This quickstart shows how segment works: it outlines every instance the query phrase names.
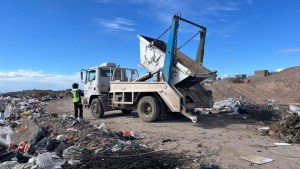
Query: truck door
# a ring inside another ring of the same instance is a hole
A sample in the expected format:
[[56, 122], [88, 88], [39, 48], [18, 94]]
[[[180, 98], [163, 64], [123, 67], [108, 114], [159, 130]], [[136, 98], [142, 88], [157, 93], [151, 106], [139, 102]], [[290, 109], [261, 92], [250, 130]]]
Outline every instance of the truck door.
[[97, 71], [95, 70], [89, 70], [85, 73], [87, 73], [86, 78], [86, 84], [84, 89], [86, 97], [88, 97], [88, 98], [92, 95], [98, 94], [96, 93], [98, 92], [97, 85], [97, 77], [96, 75]]
[[105, 92], [108, 93], [109, 91], [110, 84], [109, 83], [111, 78], [112, 72], [112, 70], [108, 68], [101, 68], [100, 71], [101, 71], [100, 76], [101, 76], [100, 79], [101, 92]]

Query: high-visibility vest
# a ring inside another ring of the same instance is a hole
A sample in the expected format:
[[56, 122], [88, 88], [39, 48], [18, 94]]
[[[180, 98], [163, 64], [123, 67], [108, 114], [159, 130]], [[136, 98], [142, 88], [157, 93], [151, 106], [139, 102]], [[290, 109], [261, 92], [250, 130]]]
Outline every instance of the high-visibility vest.
[[72, 93], [73, 102], [79, 102], [80, 101], [79, 90], [80, 89], [72, 89], [71, 93]]

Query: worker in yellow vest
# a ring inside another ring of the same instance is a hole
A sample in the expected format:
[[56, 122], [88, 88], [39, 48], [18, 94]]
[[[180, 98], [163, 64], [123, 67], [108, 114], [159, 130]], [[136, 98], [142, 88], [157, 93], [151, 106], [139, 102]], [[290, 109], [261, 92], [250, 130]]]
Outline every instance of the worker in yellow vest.
[[[78, 88], [79, 85], [77, 83], [73, 83], [72, 85], [72, 89], [73, 88], [71, 92], [72, 94], [72, 98], [74, 105], [75, 118], [79, 120], [77, 121], [81, 121], [83, 118], [83, 106], [81, 102], [81, 96], [83, 96], [83, 94], [81, 90], [79, 89]], [[79, 118], [78, 115], [78, 108], [79, 110]]]

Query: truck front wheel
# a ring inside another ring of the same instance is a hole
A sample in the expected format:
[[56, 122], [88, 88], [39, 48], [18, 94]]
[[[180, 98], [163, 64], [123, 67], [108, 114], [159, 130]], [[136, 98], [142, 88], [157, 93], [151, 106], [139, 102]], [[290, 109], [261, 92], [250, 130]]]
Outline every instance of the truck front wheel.
[[104, 112], [101, 100], [99, 98], [95, 98], [92, 100], [91, 107], [91, 112], [94, 118], [103, 118], [104, 116]]
[[151, 96], [146, 96], [142, 98], [141, 98], [138, 104], [137, 110], [138, 108], [138, 114], [141, 119], [146, 122], [153, 122], [157, 120], [160, 114], [160, 105], [157, 99]]

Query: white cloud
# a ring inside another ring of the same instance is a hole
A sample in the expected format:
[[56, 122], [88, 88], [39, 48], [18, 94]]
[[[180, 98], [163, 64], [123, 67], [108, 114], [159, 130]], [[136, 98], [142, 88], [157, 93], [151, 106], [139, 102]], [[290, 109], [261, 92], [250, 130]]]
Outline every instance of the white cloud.
[[233, 24], [228, 24], [222, 28], [217, 29], [215, 30], [211, 30], [209, 33], [212, 35], [218, 35], [219, 37], [226, 38], [230, 37], [240, 26], [248, 22], [246, 21], [239, 21], [241, 22], [237, 22]]
[[98, 26], [105, 28], [105, 30], [110, 31], [114, 31], [112, 32], [119, 31], [134, 31], [136, 30], [132, 27], [135, 25], [133, 21], [131, 20], [120, 17], [116, 17], [118, 18], [111, 19], [95, 18], [94, 21]]
[[279, 72], [283, 70], [282, 68], [279, 68], [275, 71], [278, 72]]
[[283, 54], [296, 53], [300, 52], [300, 48], [286, 48], [288, 49], [283, 49], [276, 51], [274, 52], [278, 54]]
[[[99, 3], [109, 3], [116, 6], [116, 7], [124, 5], [137, 4], [143, 8], [137, 8], [136, 11], [139, 15], [144, 15], [147, 17], [154, 17], [159, 21], [163, 23], [162, 27], [166, 27], [169, 26], [173, 15], [178, 13], [182, 13], [182, 17], [197, 22], [202, 22], [199, 24], [205, 24], [209, 23], [211, 25], [208, 32], [215, 32], [210, 34], [211, 35], [220, 37], [225, 38], [230, 37], [241, 25], [240, 23], [245, 21], [234, 21], [229, 18], [233, 13], [237, 11], [242, 10], [242, 4], [246, 4], [249, 5], [253, 3], [253, 0], [234, 1], [214, 0], [206, 1], [208, 0], [197, 0], [193, 1], [187, 0], [132, 0], [123, 1], [102, 0], [98, 0]], [[104, 27], [110, 31], [124, 30], [133, 31], [134, 29], [132, 26], [122, 25], [112, 21], [104, 20], [98, 20], [98, 24], [102, 27]], [[223, 23], [220, 25], [216, 26], [212, 23]], [[179, 26], [184, 28], [184, 23]]]
[[60, 90], [64, 89], [71, 88], [72, 83], [77, 82], [78, 84], [80, 80], [80, 76], [79, 73], [68, 74], [55, 74], [45, 73], [41, 71], [23, 70], [16, 70], [12, 71], [0, 71], [0, 91], [14, 91], [32, 89], [45, 89]]
[[222, 3], [215, 1], [215, 3], [211, 5], [211, 6], [207, 8], [208, 10], [217, 11], [235, 11], [240, 10], [239, 6], [238, 4], [234, 2], [229, 2], [231, 1], [224, 3]]

